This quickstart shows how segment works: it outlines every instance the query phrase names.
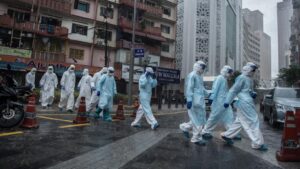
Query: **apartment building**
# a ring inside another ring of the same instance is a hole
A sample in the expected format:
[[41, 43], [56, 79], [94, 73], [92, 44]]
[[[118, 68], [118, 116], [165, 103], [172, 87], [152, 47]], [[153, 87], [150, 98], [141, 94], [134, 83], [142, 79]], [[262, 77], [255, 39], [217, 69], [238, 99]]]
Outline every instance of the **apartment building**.
[[[116, 66], [116, 75], [118, 80], [123, 79], [128, 81], [122, 67], [128, 66], [131, 55], [132, 39], [134, 0], [17, 0], [13, 1], [7, 0], [0, 1], [0, 52], [1, 62], [8, 62], [17, 59], [24, 64], [18, 68], [24, 70], [31, 66], [36, 66], [40, 70], [45, 70], [47, 64], [55, 65], [56, 72], [60, 75], [69, 64], [75, 64], [80, 69], [84, 67], [89, 67], [92, 73], [99, 70], [102, 66]], [[177, 0], [137, 0], [137, 19], [135, 27], [136, 33], [135, 48], [143, 48], [146, 56], [140, 59], [135, 59], [135, 66], [141, 68], [145, 66], [149, 66], [172, 69], [175, 69], [175, 40], [177, 13]]]

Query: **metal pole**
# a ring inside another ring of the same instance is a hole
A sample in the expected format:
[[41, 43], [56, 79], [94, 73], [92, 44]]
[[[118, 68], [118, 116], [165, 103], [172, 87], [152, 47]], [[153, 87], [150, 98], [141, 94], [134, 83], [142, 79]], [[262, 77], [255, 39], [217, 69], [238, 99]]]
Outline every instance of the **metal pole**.
[[106, 16], [105, 29], [105, 66], [108, 67], [108, 25], [107, 18]]
[[134, 0], [134, 7], [133, 22], [132, 39], [132, 46], [131, 50], [132, 54], [130, 58], [130, 64], [129, 81], [129, 86], [128, 91], [129, 89], [129, 94], [128, 105], [131, 105], [132, 103], [132, 93], [133, 79], [134, 63], [134, 56], [135, 40], [135, 31], [136, 19], [136, 15], [137, 11], [136, 8], [137, 0]]

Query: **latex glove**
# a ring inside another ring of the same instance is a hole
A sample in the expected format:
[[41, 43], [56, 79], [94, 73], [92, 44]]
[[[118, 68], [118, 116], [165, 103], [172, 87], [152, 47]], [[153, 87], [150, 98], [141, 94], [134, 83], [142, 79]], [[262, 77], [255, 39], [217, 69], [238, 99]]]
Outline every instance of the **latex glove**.
[[229, 104], [228, 103], [224, 103], [224, 107], [227, 108], [229, 107]]
[[97, 91], [97, 96], [100, 96], [101, 95], [100, 91]]
[[187, 102], [187, 109], [191, 109], [192, 107], [192, 102]]
[[211, 99], [208, 100], [209, 105], [211, 105], [213, 102], [213, 100]]
[[253, 99], [256, 99], [257, 95], [257, 93], [255, 92], [251, 92], [250, 94]]

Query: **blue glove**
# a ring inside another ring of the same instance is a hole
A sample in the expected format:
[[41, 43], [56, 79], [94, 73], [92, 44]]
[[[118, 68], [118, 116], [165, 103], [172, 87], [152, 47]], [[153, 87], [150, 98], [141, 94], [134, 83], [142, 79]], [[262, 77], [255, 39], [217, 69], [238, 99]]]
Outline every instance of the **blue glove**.
[[155, 79], [156, 79], [156, 75], [154, 74], [152, 74], [152, 78]]
[[100, 91], [97, 91], [97, 96], [100, 96], [101, 95]]
[[224, 107], [227, 108], [229, 107], [229, 104], [228, 103], [224, 103]]
[[65, 90], [65, 87], [63, 86], [60, 87], [62, 88], [60, 89]]
[[211, 99], [208, 100], [209, 105], [211, 105], [213, 102], [213, 100]]
[[191, 109], [192, 107], [192, 102], [187, 102], [187, 109]]
[[251, 92], [250, 94], [253, 99], [255, 99], [257, 97], [257, 93], [255, 92]]

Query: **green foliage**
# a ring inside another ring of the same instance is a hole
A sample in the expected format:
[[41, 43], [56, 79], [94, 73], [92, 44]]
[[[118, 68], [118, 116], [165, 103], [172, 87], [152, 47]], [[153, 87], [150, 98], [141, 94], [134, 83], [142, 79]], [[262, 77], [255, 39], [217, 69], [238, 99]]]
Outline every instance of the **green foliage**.
[[279, 77], [280, 79], [284, 80], [287, 85], [290, 86], [297, 85], [295, 84], [299, 83], [300, 79], [300, 65], [290, 65], [290, 67], [288, 68], [283, 68], [280, 70]]

